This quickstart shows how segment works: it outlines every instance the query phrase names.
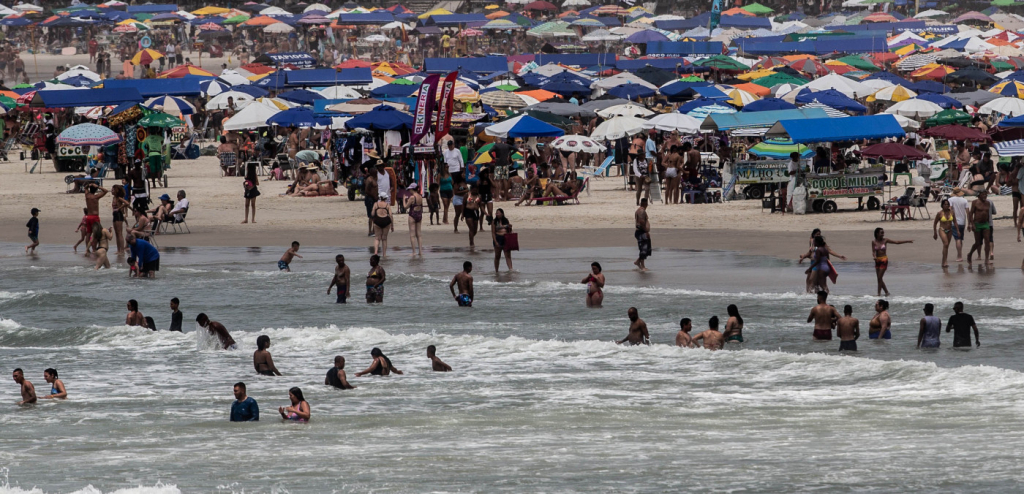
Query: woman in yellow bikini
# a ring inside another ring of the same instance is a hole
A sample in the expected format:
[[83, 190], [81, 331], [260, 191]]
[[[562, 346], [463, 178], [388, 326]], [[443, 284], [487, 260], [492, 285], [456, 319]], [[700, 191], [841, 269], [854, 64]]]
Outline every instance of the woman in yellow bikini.
[[952, 239], [952, 233], [957, 227], [955, 216], [951, 211], [950, 205], [948, 200], [941, 201], [941, 211], [937, 214], [933, 223], [933, 239], [937, 239], [941, 238], [943, 244], [942, 257], [942, 267], [947, 269], [948, 265], [947, 261], [949, 246]]
[[897, 245], [901, 244], [912, 243], [912, 240], [904, 240], [898, 241], [889, 239], [885, 237], [883, 228], [876, 228], [874, 231], [874, 238], [871, 243], [875, 267], [877, 282], [877, 289], [879, 297], [884, 292], [888, 298], [889, 292], [883, 280], [884, 275], [887, 270], [888, 265], [887, 248], [888, 243]]

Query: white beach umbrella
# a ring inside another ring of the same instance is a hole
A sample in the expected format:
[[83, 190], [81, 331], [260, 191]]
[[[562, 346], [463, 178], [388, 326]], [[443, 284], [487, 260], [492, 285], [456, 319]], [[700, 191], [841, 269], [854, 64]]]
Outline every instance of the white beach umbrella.
[[38, 6], [33, 4], [25, 3], [14, 5], [13, 10], [24, 12], [30, 12], [28, 11], [37, 12], [42, 12], [44, 11], [43, 7]]
[[887, 80], [879, 79], [862, 80], [861, 83], [876, 90], [879, 90], [897, 85]]
[[226, 69], [220, 74], [219, 78], [224, 81], [231, 85], [245, 85], [252, 84], [250, 80], [235, 70]]
[[568, 135], [557, 138], [552, 144], [554, 148], [561, 151], [570, 152], [598, 153], [606, 150], [605, 146], [590, 137], [578, 135]]
[[641, 106], [640, 106], [629, 103], [627, 104], [617, 105], [598, 111], [598, 115], [605, 118], [612, 118], [618, 116], [645, 117], [655, 114], [653, 112]]
[[241, 130], [254, 129], [260, 127], [267, 127], [266, 121], [281, 111], [275, 107], [263, 104], [253, 104], [245, 107], [227, 121], [224, 125], [224, 130]]
[[314, 3], [309, 5], [303, 9], [303, 13], [317, 10], [315, 11], [329, 12], [333, 11], [330, 7], [321, 3]]
[[904, 87], [901, 84], [880, 89], [871, 95], [875, 100], [900, 102], [906, 100], [916, 97], [917, 93]]
[[291, 13], [279, 7], [269, 7], [259, 11], [260, 15], [270, 16], [281, 15], [291, 15]]
[[592, 3], [588, 0], [565, 0], [562, 4], [563, 7], [584, 6], [588, 6]]
[[320, 90], [319, 93], [328, 99], [357, 99], [363, 97], [360, 93], [351, 87], [343, 86], [334, 86], [326, 88]]
[[366, 36], [363, 40], [368, 42], [375, 43], [382, 43], [390, 41], [390, 38], [383, 35], [377, 34]]
[[268, 25], [263, 28], [263, 31], [267, 33], [277, 34], [281, 34], [293, 32], [295, 29], [291, 26], [287, 24], [282, 22], [272, 24]]
[[932, 9], [921, 12], [914, 16], [915, 18], [919, 19], [935, 17], [948, 16], [949, 13], [939, 10]]
[[901, 115], [897, 114], [893, 115], [902, 128], [908, 130], [916, 130], [920, 128], [921, 124], [916, 121]]
[[1002, 97], [993, 100], [985, 104], [978, 109], [978, 113], [986, 115], [995, 113], [1011, 117], [1024, 115], [1024, 100], [1013, 97]]
[[253, 102], [253, 97], [249, 94], [237, 91], [226, 91], [215, 96], [208, 101], [205, 107], [208, 110], [222, 110], [228, 108], [228, 99], [230, 96], [238, 109], [246, 106]]
[[670, 112], [672, 113], [660, 114], [648, 119], [644, 126], [647, 129], [653, 129], [661, 131], [677, 131], [683, 134], [694, 134], [699, 133], [700, 121], [693, 117], [676, 112]]
[[861, 98], [869, 95], [875, 90], [861, 83], [837, 74], [834, 72], [804, 84], [801, 88], [808, 88], [814, 91], [821, 91], [829, 89], [834, 89], [851, 98]]
[[[795, 91], [799, 88], [799, 85], [794, 84], [790, 83], [784, 83], [772, 87], [771, 90], [773, 96], [778, 97], [782, 97], [779, 95], [786, 95]], [[795, 93], [794, 96], [795, 99]]]
[[90, 79], [94, 81], [98, 81], [102, 79], [100, 75], [90, 70], [86, 67], [82, 65], [77, 65], [57, 76], [56, 79], [62, 81], [77, 76], [81, 76]]
[[646, 121], [635, 117], [625, 116], [620, 116], [607, 120], [599, 125], [592, 133], [591, 138], [598, 140], [612, 140], [636, 134], [643, 131]]
[[941, 106], [930, 101], [918, 99], [908, 99], [897, 103], [885, 110], [885, 113], [900, 115], [910, 118], [927, 118], [935, 115], [943, 110]]
[[624, 39], [627, 35], [613, 33], [605, 29], [597, 29], [585, 35], [581, 39], [581, 41], [588, 42], [616, 41]]

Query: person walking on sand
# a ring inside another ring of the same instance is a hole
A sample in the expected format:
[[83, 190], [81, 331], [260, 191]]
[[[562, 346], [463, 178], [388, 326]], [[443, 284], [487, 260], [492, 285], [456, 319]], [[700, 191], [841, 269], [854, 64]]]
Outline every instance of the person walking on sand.
[[418, 255], [422, 256], [422, 238], [421, 234], [422, 218], [424, 200], [418, 191], [418, 183], [414, 182], [407, 187], [409, 193], [404, 199], [404, 206], [408, 214], [408, 222], [410, 239], [413, 256]]
[[647, 198], [640, 199], [640, 204], [634, 215], [635, 225], [635, 231], [634, 235], [638, 243], [639, 254], [638, 259], [633, 263], [642, 271], [647, 271], [645, 261], [651, 254], [650, 221], [646, 210], [648, 205]]
[[680, 321], [680, 329], [675, 338], [675, 345], [679, 347], [692, 348], [693, 346], [693, 339], [690, 334], [692, 328], [692, 324], [690, 318], [682, 318]]
[[350, 281], [350, 269], [345, 263], [345, 259], [343, 255], [336, 255], [336, 261], [337, 265], [334, 271], [334, 275], [326, 293], [330, 295], [332, 287], [337, 286], [337, 299], [336, 303], [342, 304], [346, 304], [346, 299], [349, 293]]
[[852, 305], [844, 305], [844, 316], [839, 318], [836, 323], [836, 332], [841, 341], [839, 351], [857, 351], [856, 340], [860, 337], [859, 328], [859, 319], [852, 317]]
[[814, 341], [827, 341], [832, 339], [832, 330], [834, 322], [840, 317], [835, 308], [827, 303], [828, 293], [824, 291], [819, 291], [817, 295], [817, 305], [812, 308], [809, 316], [806, 322], [815, 324], [812, 337]]
[[892, 240], [885, 237], [885, 233], [883, 228], [880, 227], [875, 229], [873, 239], [871, 243], [872, 253], [875, 263], [875, 268], [877, 283], [877, 295], [881, 297], [883, 290], [887, 298], [890, 294], [883, 279], [888, 267], [887, 246], [890, 244], [898, 245], [903, 244], [913, 243], [913, 240]]
[[250, 223], [250, 205], [251, 207], [251, 222], [256, 223], [255, 219], [256, 209], [256, 199], [260, 194], [259, 187], [259, 181], [255, 164], [247, 164], [246, 167], [243, 198], [244, 198], [244, 215], [242, 224]]
[[644, 320], [640, 319], [638, 315], [638, 310], [634, 307], [630, 307], [627, 312], [630, 323], [628, 334], [625, 338], [615, 342], [619, 344], [627, 343], [634, 346], [643, 344], [650, 345], [650, 339], [647, 326]]
[[290, 264], [295, 257], [301, 258], [303, 257], [297, 253], [300, 247], [300, 243], [296, 241], [293, 241], [290, 248], [283, 254], [277, 264], [279, 271], [290, 272]]
[[580, 282], [587, 285], [586, 304], [587, 308], [598, 308], [602, 307], [603, 297], [603, 288], [605, 284], [605, 277], [602, 272], [602, 266], [596, 261], [591, 263], [591, 273]]
[[[944, 199], [941, 203], [941, 209], [933, 221], [933, 239], [937, 240], [941, 238], [942, 244], [942, 260], [941, 267], [948, 268], [948, 254], [950, 243], [954, 238], [953, 232], [957, 230], [958, 226], [955, 214], [952, 212], [949, 199]], [[1020, 231], [1018, 231], [1018, 243], [1020, 240]]]
[[[473, 278], [471, 274], [473, 264], [469, 261], [465, 261], [463, 265], [463, 270], [455, 275], [451, 281], [449, 286], [451, 294], [455, 299], [459, 307], [471, 307], [474, 299]], [[455, 286], [458, 286], [458, 293], [456, 294]]]

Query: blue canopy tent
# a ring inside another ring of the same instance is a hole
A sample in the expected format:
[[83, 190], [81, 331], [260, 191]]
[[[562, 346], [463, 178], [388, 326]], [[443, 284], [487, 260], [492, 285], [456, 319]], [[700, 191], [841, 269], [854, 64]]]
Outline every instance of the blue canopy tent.
[[316, 61], [309, 53], [299, 52], [289, 52], [287, 53], [268, 53], [254, 59], [252, 63], [258, 63], [273, 67], [289, 64], [302, 68], [315, 67]]
[[391, 83], [371, 90], [370, 96], [375, 97], [407, 97], [419, 90], [420, 85], [408, 84], [397, 84]]
[[790, 138], [795, 143], [839, 142], [866, 139], [879, 139], [893, 137], [905, 137], [905, 132], [892, 114], [879, 114], [868, 116], [858, 116], [843, 118], [824, 118], [781, 120], [772, 126], [765, 135], [765, 138], [778, 138], [783, 139]]
[[33, 108], [65, 108], [119, 105], [123, 103], [141, 103], [143, 98], [139, 91], [131, 86], [117, 89], [106, 88], [98, 89], [39, 90], [34, 96], [29, 106]]
[[996, 125], [1000, 127], [1013, 128], [1017, 128], [1024, 127], [1024, 116], [1018, 116], [1016, 117], [1008, 118], [1001, 121]]
[[564, 135], [566, 133], [561, 129], [549, 124], [528, 115], [520, 115], [493, 125], [486, 128], [485, 131], [488, 135], [505, 138], [548, 137], [555, 137]]
[[657, 93], [655, 90], [641, 84], [627, 83], [612, 88], [607, 91], [607, 93], [620, 98], [631, 100], [635, 100], [639, 98], [645, 98], [653, 96]]
[[177, 4], [147, 4], [143, 5], [131, 5], [127, 6], [126, 11], [131, 14], [140, 13], [146, 13], [155, 14], [169, 12], [175, 12], [180, 10]]
[[903, 85], [907, 88], [919, 93], [938, 93], [940, 94], [950, 92], [950, 88], [940, 82], [928, 80], [921, 80], [923, 81], [913, 82]]
[[278, 94], [278, 97], [290, 102], [302, 105], [312, 105], [314, 100], [325, 99], [324, 96], [319, 93], [305, 89], [295, 89], [297, 90], [286, 91]]
[[287, 86], [294, 87], [329, 87], [337, 85], [350, 85], [369, 84], [373, 82], [371, 68], [361, 68], [339, 69], [327, 68], [325, 69], [315, 69], [292, 71], [285, 72], [287, 79]]
[[944, 109], [957, 108], [963, 108], [964, 104], [957, 100], [943, 94], [935, 93], [922, 93], [917, 96], [916, 99], [926, 100], [935, 103]]
[[683, 92], [694, 87], [710, 87], [712, 84], [708, 82], [692, 82], [676, 81], [661, 87], [659, 90], [661, 94], [670, 98], [680, 97]]
[[670, 41], [668, 37], [658, 31], [648, 30], [643, 30], [632, 34], [625, 39], [625, 41], [632, 43], [644, 44], [654, 42], [666, 42]]
[[371, 111], [353, 118], [345, 122], [346, 128], [351, 129], [363, 128], [371, 130], [394, 130], [411, 129], [414, 123], [414, 117], [398, 110], [391, 106], [387, 105], [381, 105], [376, 107]]
[[385, 11], [376, 11], [372, 12], [359, 14], [341, 14], [338, 18], [338, 24], [345, 25], [381, 25], [390, 23], [395, 21], [395, 17], [391, 12]]
[[539, 88], [553, 92], [568, 98], [572, 97], [574, 94], [580, 96], [587, 96], [593, 92], [589, 87], [589, 80], [585, 85], [577, 81], [582, 79], [577, 76], [564, 73], [560, 73], [548, 79]]
[[330, 125], [331, 121], [330, 117], [322, 117], [315, 115], [312, 109], [307, 107], [294, 107], [280, 112], [269, 118], [266, 122], [269, 125], [275, 125], [283, 127], [311, 127], [321, 125]]
[[287, 83], [287, 71], [278, 71], [269, 74], [253, 82], [252, 86], [254, 86], [266, 90], [280, 90], [286, 87]]
[[485, 57], [453, 58], [425, 58], [423, 66], [423, 71], [431, 74], [438, 73], [447, 73], [455, 71], [471, 70], [475, 72], [482, 73], [507, 72], [509, 66], [506, 57], [502, 56], [489, 56]]
[[128, 79], [124, 80], [112, 79], [103, 80], [103, 87], [107, 89], [119, 89], [134, 88], [145, 98], [160, 96], [197, 96], [201, 95], [200, 79], [190, 78], [180, 78], [176, 79]]
[[863, 105], [834, 89], [829, 89], [822, 91], [816, 91], [802, 92], [796, 96], [795, 101], [804, 104], [816, 102], [841, 110], [857, 113], [864, 113], [868, 109]]
[[743, 113], [741, 112], [727, 114], [723, 113], [714, 113], [709, 115], [701, 124], [700, 130], [704, 132], [713, 132], [747, 128], [766, 128], [781, 120], [827, 118], [827, 113], [819, 108], [806, 108], [802, 109], [791, 109]]
[[796, 109], [796, 106], [786, 101], [779, 98], [770, 97], [754, 101], [744, 106], [741, 110], [741, 112], [760, 112]]
[[255, 86], [248, 84], [239, 84], [230, 87], [230, 90], [235, 91], [241, 92], [253, 96], [253, 98], [257, 98], [264, 97], [269, 95], [269, 91], [265, 89]]

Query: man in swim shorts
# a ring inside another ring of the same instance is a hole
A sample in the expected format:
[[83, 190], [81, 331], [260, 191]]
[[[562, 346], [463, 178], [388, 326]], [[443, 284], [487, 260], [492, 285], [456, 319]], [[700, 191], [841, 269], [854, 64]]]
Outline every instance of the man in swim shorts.
[[650, 339], [646, 323], [638, 317], [638, 311], [634, 306], [628, 309], [627, 314], [630, 320], [630, 325], [627, 337], [616, 342], [618, 344], [628, 343], [630, 345], [639, 345], [643, 344], [650, 345]]
[[336, 260], [337, 264], [332, 281], [328, 288], [327, 293], [329, 295], [333, 287], [337, 286], [337, 303], [342, 304], [346, 303], [346, 299], [348, 294], [350, 283], [350, 269], [345, 263], [345, 259], [343, 255], [337, 255]]
[[633, 263], [642, 271], [647, 271], [645, 263], [646, 258], [650, 257], [652, 248], [650, 234], [650, 222], [646, 210], [648, 206], [648, 202], [646, 198], [640, 199], [640, 205], [635, 213], [635, 231], [634, 236], [638, 243], [639, 254], [637, 260]]
[[689, 333], [692, 329], [691, 319], [687, 318], [682, 318], [680, 322], [680, 330], [677, 334], [675, 340], [675, 346], [691, 348], [693, 347], [693, 340]]
[[[463, 271], [455, 275], [451, 281], [449, 287], [452, 295], [457, 302], [459, 307], [472, 307], [472, 303], [474, 298], [473, 277], [469, 274], [472, 270], [472, 263], [466, 260], [463, 265]], [[458, 287], [458, 294], [456, 294], [455, 289], [456, 284]]]
[[[87, 234], [91, 236], [94, 224], [100, 224], [99, 212], [100, 212], [99, 200], [109, 192], [105, 189], [95, 184], [89, 184], [86, 189], [85, 195], [86, 209], [86, 214], [84, 219]], [[92, 239], [90, 238], [88, 247], [96, 248], [92, 243]]]
[[297, 253], [300, 247], [299, 242], [293, 241], [290, 248], [283, 254], [277, 265], [280, 271], [290, 272], [290, 263], [295, 257], [302, 258], [302, 256]]
[[197, 316], [196, 321], [201, 327], [206, 329], [212, 334], [217, 336], [224, 350], [233, 350], [237, 349], [237, 345], [226, 329], [224, 325], [216, 321], [211, 321], [205, 313], [201, 313]]
[[813, 307], [807, 320], [808, 323], [814, 322], [813, 340], [818, 341], [827, 341], [832, 339], [832, 330], [833, 324], [840, 316], [834, 307], [827, 304], [828, 293], [820, 290], [817, 295], [817, 305]]
[[444, 362], [436, 356], [436, 347], [433, 345], [429, 345], [427, 348], [427, 357], [431, 360], [432, 366], [432, 371], [437, 372], [448, 372], [452, 371], [452, 367]]
[[977, 199], [972, 202], [970, 210], [968, 213], [968, 225], [967, 229], [974, 232], [975, 241], [967, 256], [967, 262], [971, 264], [972, 255], [976, 250], [980, 255], [982, 252], [982, 246], [984, 246], [984, 256], [982, 259], [985, 264], [989, 263], [992, 240], [991, 234], [992, 230], [991, 215], [991, 205], [988, 200], [988, 194], [986, 189], [978, 193]]
[[857, 351], [857, 346], [856, 341], [859, 337], [859, 319], [852, 317], [852, 305], [844, 305], [844, 316], [839, 318], [836, 323], [836, 332], [841, 341], [839, 351]]
[[696, 346], [698, 341], [702, 341], [704, 349], [715, 351], [720, 350], [724, 347], [725, 341], [724, 335], [718, 329], [720, 319], [716, 316], [712, 316], [708, 321], [709, 329], [695, 335], [692, 339], [693, 346]]
[[17, 403], [19, 405], [34, 404], [37, 400], [34, 385], [29, 381], [24, 378], [23, 369], [18, 368], [13, 371], [13, 379], [20, 387], [20, 392], [23, 400]]

